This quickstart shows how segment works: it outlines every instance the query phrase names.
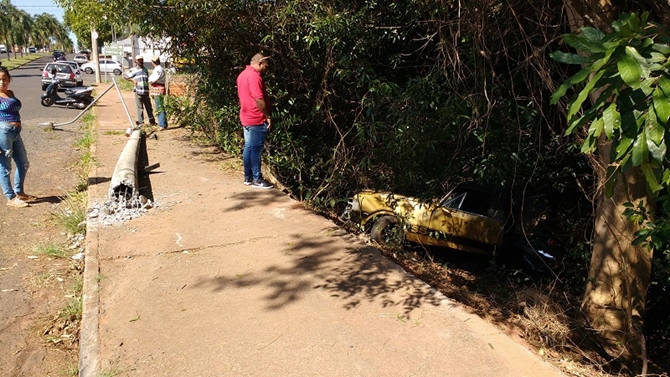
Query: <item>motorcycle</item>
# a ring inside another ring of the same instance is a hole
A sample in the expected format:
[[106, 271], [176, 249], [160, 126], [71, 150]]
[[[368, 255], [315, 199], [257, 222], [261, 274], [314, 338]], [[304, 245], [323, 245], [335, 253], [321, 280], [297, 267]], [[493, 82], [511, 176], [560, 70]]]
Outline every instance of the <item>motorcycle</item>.
[[92, 87], [83, 87], [70, 89], [66, 89], [65, 92], [66, 97], [62, 97], [57, 93], [60, 86], [59, 81], [53, 81], [47, 88], [45, 92], [41, 97], [41, 104], [46, 107], [49, 107], [55, 104], [56, 105], [64, 106], [70, 108], [84, 109], [93, 101], [92, 92], [94, 88]]

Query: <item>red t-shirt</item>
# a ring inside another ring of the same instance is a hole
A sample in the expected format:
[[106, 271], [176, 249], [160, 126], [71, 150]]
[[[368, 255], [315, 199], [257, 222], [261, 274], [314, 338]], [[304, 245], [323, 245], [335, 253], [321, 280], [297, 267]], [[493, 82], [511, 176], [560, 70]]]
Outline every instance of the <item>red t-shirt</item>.
[[266, 106], [270, 109], [271, 104], [264, 84], [260, 74], [256, 69], [249, 65], [240, 74], [237, 79], [237, 83], [238, 95], [240, 103], [240, 121], [243, 126], [261, 125], [266, 121], [266, 117], [258, 108], [255, 101], [257, 99], [264, 99]]

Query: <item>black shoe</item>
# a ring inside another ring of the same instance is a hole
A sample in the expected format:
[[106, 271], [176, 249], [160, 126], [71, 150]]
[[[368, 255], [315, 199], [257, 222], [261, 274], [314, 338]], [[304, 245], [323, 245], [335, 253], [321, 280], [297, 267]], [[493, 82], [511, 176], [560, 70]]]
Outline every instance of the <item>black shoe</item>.
[[144, 124], [143, 122], [138, 121], [134, 122], [136, 123], [136, 125], [140, 126]]
[[250, 186], [251, 184], [252, 186], [253, 181], [250, 179], [245, 179], [244, 181], [244, 185]]
[[254, 180], [251, 186], [253, 187], [251, 188], [266, 189], [270, 189], [274, 187], [273, 185], [263, 179], [259, 180]]

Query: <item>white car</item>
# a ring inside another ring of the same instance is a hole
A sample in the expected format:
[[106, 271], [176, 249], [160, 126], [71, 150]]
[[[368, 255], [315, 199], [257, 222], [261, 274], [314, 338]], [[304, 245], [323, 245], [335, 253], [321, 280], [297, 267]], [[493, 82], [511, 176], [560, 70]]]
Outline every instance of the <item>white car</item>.
[[[100, 66], [100, 73], [112, 73], [117, 76], [122, 74], [123, 68], [121, 64], [117, 61], [105, 59], [101, 59], [99, 62]], [[80, 68], [88, 74], [95, 72], [96, 67], [93, 61], [86, 63], [82, 64]]]
[[42, 70], [41, 84], [42, 90], [46, 90], [48, 86], [53, 80], [51, 75], [51, 71], [54, 67], [57, 72], [57, 77], [62, 87], [73, 87], [82, 86], [81, 76], [76, 74], [76, 73], [72, 66], [66, 62], [59, 62], [53, 63], [47, 63], [45, 67]]
[[88, 62], [88, 57], [84, 54], [78, 54], [73, 58], [73, 62], [74, 61], [81, 65], [82, 64], [84, 64]]

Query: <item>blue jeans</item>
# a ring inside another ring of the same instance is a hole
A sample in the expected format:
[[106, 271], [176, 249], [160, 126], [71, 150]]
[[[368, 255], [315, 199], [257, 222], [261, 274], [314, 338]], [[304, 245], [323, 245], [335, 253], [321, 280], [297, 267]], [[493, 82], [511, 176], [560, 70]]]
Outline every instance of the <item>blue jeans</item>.
[[160, 95], [156, 95], [154, 98], [154, 112], [156, 116], [159, 128], [168, 128], [166, 114], [164, 106], [164, 96]]
[[245, 141], [243, 153], [244, 177], [245, 181], [262, 179], [261, 166], [261, 157], [267, 133], [267, 123], [251, 126], [244, 126], [244, 139]]
[[[9, 200], [13, 199], [17, 193], [24, 193], [23, 185], [29, 165], [27, 155], [24, 144], [20, 135], [21, 128], [12, 126], [5, 122], [0, 122], [0, 149], [2, 150], [0, 154], [0, 186], [2, 187], [3, 193]], [[12, 168], [11, 160], [13, 159], [16, 164], [16, 168], [13, 188], [10, 180], [10, 176]]]
[[137, 110], [137, 120], [140, 124], [144, 122], [143, 109], [145, 109], [147, 113], [148, 119], [150, 124], [155, 124], [155, 120], [154, 118], [151, 100], [149, 95], [135, 95]]

